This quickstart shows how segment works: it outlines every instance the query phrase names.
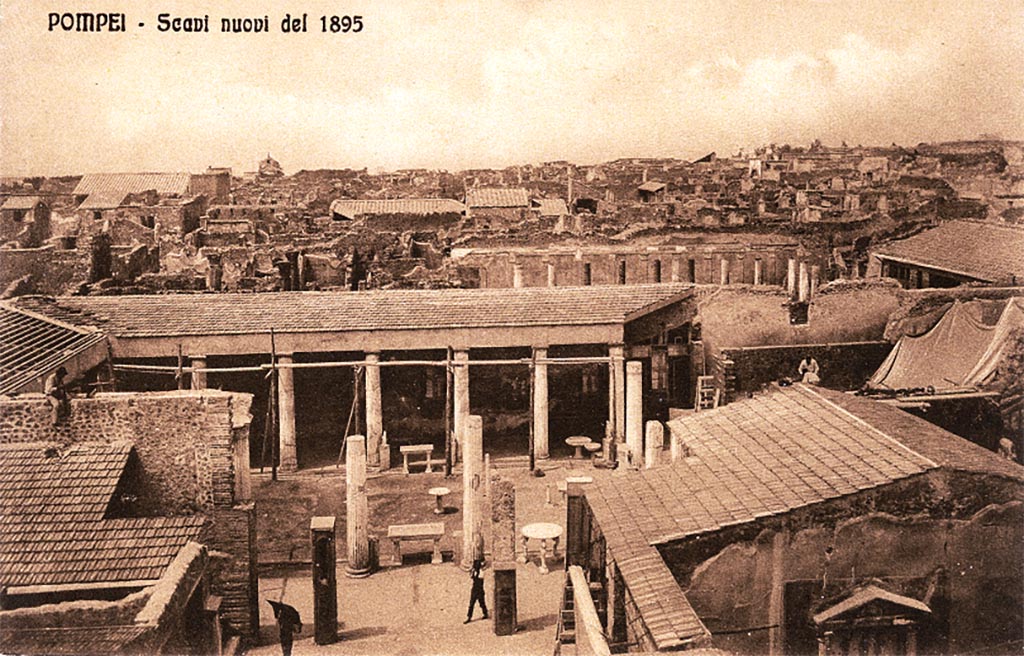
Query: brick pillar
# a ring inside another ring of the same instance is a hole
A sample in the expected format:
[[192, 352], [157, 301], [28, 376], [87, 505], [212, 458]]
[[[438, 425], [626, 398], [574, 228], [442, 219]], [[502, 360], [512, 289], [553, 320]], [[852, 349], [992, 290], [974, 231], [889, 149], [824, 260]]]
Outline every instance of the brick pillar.
[[[536, 459], [545, 459], [549, 458], [548, 409], [549, 396], [548, 389], [548, 364], [543, 362], [537, 362], [534, 368], [534, 383], [533, 406], [532, 410], [534, 421], [534, 453]], [[533, 347], [534, 355], [537, 360], [546, 359], [548, 354], [547, 347]]]
[[367, 364], [365, 370], [365, 401], [367, 440], [366, 448], [368, 466], [380, 467], [380, 452], [383, 429], [382, 424], [382, 412], [380, 366], [379, 365], [380, 354], [376, 352], [366, 352], [365, 357]]
[[207, 360], [205, 355], [195, 355], [190, 357], [190, 364], [192, 369], [191, 378], [191, 388], [194, 390], [206, 389], [208, 384], [206, 371], [204, 371], [207, 367]]
[[353, 578], [361, 578], [367, 576], [370, 572], [368, 530], [368, 502], [365, 488], [366, 480], [366, 441], [364, 436], [354, 435], [346, 439], [346, 525], [348, 562], [346, 566], [346, 576]]
[[[295, 415], [295, 397], [293, 369], [287, 366], [278, 369], [279, 439], [280, 468], [286, 471], [294, 471], [297, 467], [296, 426]], [[294, 361], [291, 353], [278, 355], [278, 364], [283, 365], [291, 365]]]
[[626, 440], [629, 462], [633, 467], [639, 467], [643, 457], [643, 437], [642, 433], [643, 427], [642, 363], [638, 361], [626, 362]]

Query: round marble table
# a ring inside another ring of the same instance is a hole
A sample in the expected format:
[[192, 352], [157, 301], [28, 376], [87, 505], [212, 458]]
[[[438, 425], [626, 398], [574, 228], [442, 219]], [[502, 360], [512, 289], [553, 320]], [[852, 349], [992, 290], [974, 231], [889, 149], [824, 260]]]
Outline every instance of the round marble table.
[[533, 539], [540, 539], [541, 545], [539, 571], [545, 575], [549, 571], [546, 563], [548, 542], [553, 541], [551, 557], [557, 557], [558, 542], [563, 530], [559, 524], [540, 522], [525, 525], [521, 529], [523, 551], [518, 561], [525, 564], [528, 560], [528, 540]]
[[436, 506], [433, 512], [436, 514], [444, 514], [445, 510], [444, 511], [443, 498], [452, 492], [446, 487], [436, 487], [428, 489], [428, 493], [436, 497]]
[[582, 456], [582, 448], [592, 442], [591, 438], [586, 436], [572, 436], [565, 439], [566, 444], [575, 448], [575, 458], [579, 460]]
[[602, 446], [601, 444], [597, 442], [592, 441], [584, 445], [584, 449], [586, 449], [591, 457], [591, 460], [593, 460], [597, 452], [601, 450]]

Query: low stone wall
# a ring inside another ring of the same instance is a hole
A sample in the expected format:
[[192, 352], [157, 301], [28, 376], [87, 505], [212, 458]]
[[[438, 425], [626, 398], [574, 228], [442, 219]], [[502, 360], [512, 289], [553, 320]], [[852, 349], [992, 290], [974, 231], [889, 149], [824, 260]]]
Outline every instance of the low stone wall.
[[89, 252], [76, 250], [56, 250], [51, 246], [33, 249], [0, 249], [0, 291], [7, 288], [11, 283], [26, 276], [30, 277], [30, 287], [33, 293], [49, 295], [58, 295], [66, 292], [80, 283], [87, 282], [89, 274]]

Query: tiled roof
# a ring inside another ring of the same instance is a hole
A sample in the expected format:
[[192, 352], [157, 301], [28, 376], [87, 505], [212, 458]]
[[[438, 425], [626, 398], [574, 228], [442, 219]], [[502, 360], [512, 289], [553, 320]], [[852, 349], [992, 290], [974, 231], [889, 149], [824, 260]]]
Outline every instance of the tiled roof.
[[558, 197], [553, 199], [538, 199], [534, 201], [540, 216], [563, 216], [569, 214], [566, 202]]
[[46, 376], [60, 365], [103, 342], [106, 336], [98, 330], [88, 330], [65, 324], [60, 321], [20, 310], [7, 303], [0, 302], [0, 395], [13, 393]]
[[137, 193], [154, 190], [159, 194], [173, 194], [184, 195], [188, 193], [190, 181], [190, 173], [115, 173], [113, 174], [88, 174], [83, 176], [74, 190], [73, 195], [89, 195], [97, 193], [120, 193], [122, 198], [129, 193]]
[[0, 586], [74, 585], [159, 579], [184, 544], [197, 538], [204, 524], [203, 516], [110, 518], [107, 511], [132, 452], [131, 443], [77, 444], [62, 451], [56, 444], [8, 444], [0, 448]]
[[465, 212], [465, 205], [453, 199], [425, 198], [417, 199], [359, 200], [339, 199], [331, 203], [330, 209], [332, 213], [351, 219], [366, 215], [406, 214], [419, 215], [425, 215], [445, 213], [452, 213], [461, 214]]
[[117, 191], [103, 191], [91, 193], [76, 209], [83, 210], [99, 210], [117, 208], [121, 206], [124, 200], [129, 194]]
[[0, 652], [12, 654], [20, 654], [28, 656], [79, 656], [85, 654], [115, 654], [134, 651], [129, 645], [153, 629], [151, 626], [139, 625], [120, 626], [90, 626], [0, 629]]
[[61, 297], [53, 301], [39, 297], [18, 297], [17, 305], [48, 315], [70, 316], [75, 312], [84, 313], [79, 323], [100, 325], [117, 337], [250, 334], [268, 332], [272, 328], [279, 332], [325, 332], [537, 326], [569, 326], [620, 324], [653, 308], [686, 296], [691, 286], [683, 284], [628, 285], [502, 289], [377, 290], [361, 292], [303, 292], [145, 295]]
[[37, 443], [0, 445], [0, 515], [6, 520], [17, 517], [57, 522], [77, 520], [84, 521], [97, 521], [103, 518], [133, 447], [129, 441], [116, 443], [73, 446], [63, 450], [47, 444]]
[[4, 200], [3, 204], [0, 205], [0, 209], [9, 210], [29, 210], [34, 208], [43, 200], [37, 196], [11, 196]]
[[671, 421], [670, 428], [680, 437], [691, 455], [674, 463], [638, 472], [622, 472], [587, 487], [586, 499], [628, 586], [635, 596], [646, 624], [663, 627], [666, 640], [704, 629], [654, 546], [770, 516], [783, 514], [801, 507], [877, 487], [940, 467], [996, 474], [1024, 481], [1024, 468], [914, 416], [882, 403], [827, 390], [798, 385]]
[[667, 187], [665, 183], [653, 181], [648, 182], [644, 183], [638, 187], [638, 191], [651, 192], [657, 192]]
[[469, 188], [466, 193], [466, 203], [469, 207], [480, 208], [525, 207], [529, 206], [529, 196], [527, 190], [522, 188], [481, 188]]
[[872, 251], [880, 257], [963, 275], [989, 282], [1000, 282], [1009, 281], [1015, 276], [1018, 282], [1024, 281], [1024, 226], [1001, 224], [983, 221], [952, 221], [908, 238], [883, 245]]

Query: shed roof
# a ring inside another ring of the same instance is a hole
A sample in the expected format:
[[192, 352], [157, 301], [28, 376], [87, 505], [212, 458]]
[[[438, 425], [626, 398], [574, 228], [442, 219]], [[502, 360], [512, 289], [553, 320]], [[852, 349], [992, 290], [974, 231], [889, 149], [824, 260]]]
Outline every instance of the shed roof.
[[628, 472], [596, 482], [586, 489], [587, 501], [628, 586], [653, 594], [636, 598], [645, 622], [670, 623], [679, 636], [696, 630], [688, 603], [667, 611], [661, 602], [671, 585], [682, 595], [655, 545], [693, 537], [885, 485], [940, 467], [993, 474], [1024, 482], [1024, 468], [914, 416], [879, 402], [841, 393], [799, 385], [671, 421], [670, 429], [680, 438], [691, 455], [671, 464], [637, 472]]
[[59, 320], [20, 309], [7, 302], [0, 302], [0, 394], [10, 394], [18, 391], [46, 376], [62, 364], [93, 348], [99, 347], [105, 339], [104, 333], [95, 329], [86, 329], [67, 324]]
[[10, 196], [4, 200], [2, 205], [0, 205], [0, 209], [9, 210], [28, 210], [33, 209], [38, 205], [45, 202], [39, 196]]
[[129, 193], [139, 193], [150, 190], [154, 190], [159, 194], [173, 194], [184, 195], [188, 193], [190, 181], [190, 173], [111, 173], [89, 174], [83, 176], [74, 190], [73, 195], [89, 195], [97, 193], [122, 193], [122, 198]]
[[555, 217], [568, 215], [569, 211], [565, 201], [559, 198], [548, 199], [537, 199], [533, 201], [540, 216], [555, 216]]
[[492, 188], [480, 187], [468, 189], [466, 193], [466, 206], [478, 208], [529, 207], [529, 194], [525, 188]]
[[654, 181], [650, 181], [640, 185], [638, 188], [639, 191], [648, 192], [657, 192], [667, 187], [665, 183]]
[[987, 282], [1008, 281], [1015, 277], [1019, 281], [1024, 280], [1024, 226], [997, 223], [989, 221], [973, 221], [959, 220], [944, 223], [934, 228], [905, 239], [885, 244], [874, 250], [874, 254], [878, 257], [961, 275]]
[[68, 317], [72, 313], [80, 313], [82, 323], [99, 325], [117, 337], [146, 337], [200, 335], [233, 335], [277, 332], [326, 332], [538, 326], [573, 326], [619, 324], [688, 295], [691, 286], [683, 284], [631, 285], [502, 289], [377, 290], [358, 292], [310, 292], [191, 294], [62, 297], [52, 300], [35, 297], [20, 297], [17, 304], [47, 315]]
[[411, 199], [355, 200], [351, 199], [340, 199], [332, 202], [330, 207], [331, 213], [350, 219], [370, 215], [407, 214], [415, 215], [446, 214], [461, 214], [465, 212], [466, 206], [454, 199], [436, 198], [415, 198]]
[[109, 517], [108, 509], [134, 449], [129, 442], [109, 444], [79, 444], [63, 451], [56, 444], [29, 443], [4, 445], [0, 450], [0, 583], [5, 587], [99, 584], [157, 580], [186, 543], [197, 538], [205, 521], [201, 515], [177, 517]]

